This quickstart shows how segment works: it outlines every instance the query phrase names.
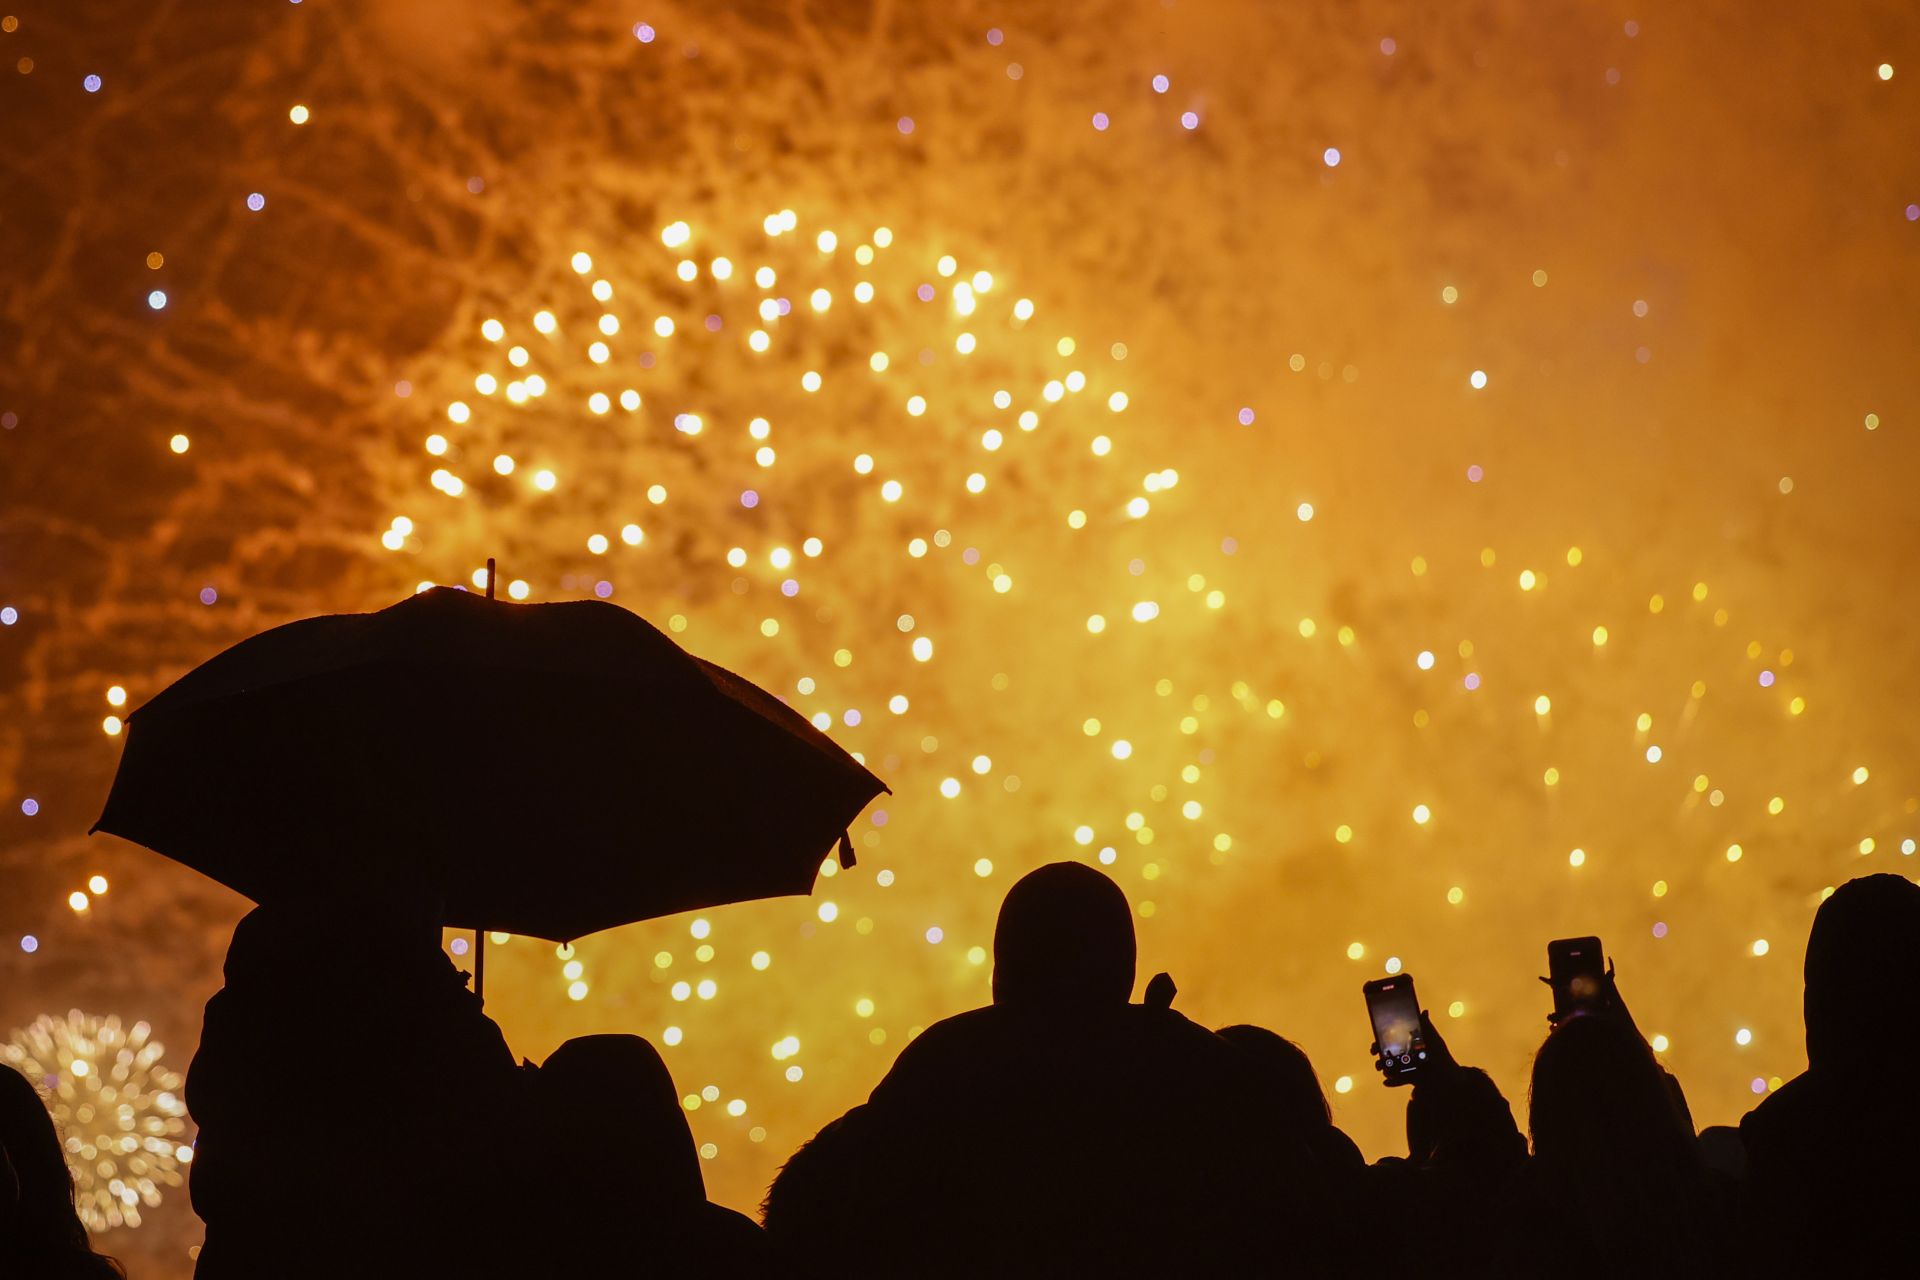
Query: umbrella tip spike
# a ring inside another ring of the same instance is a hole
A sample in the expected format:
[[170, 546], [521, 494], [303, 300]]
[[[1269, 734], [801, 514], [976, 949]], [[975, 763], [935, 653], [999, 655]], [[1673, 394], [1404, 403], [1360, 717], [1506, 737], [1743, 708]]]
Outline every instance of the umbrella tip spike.
[[489, 556], [486, 563], [486, 598], [492, 600], [496, 598], [496, 581], [497, 575], [496, 558]]
[[841, 866], [846, 869], [853, 869], [857, 864], [857, 859], [852, 841], [849, 832], [844, 829], [839, 838], [838, 853]]

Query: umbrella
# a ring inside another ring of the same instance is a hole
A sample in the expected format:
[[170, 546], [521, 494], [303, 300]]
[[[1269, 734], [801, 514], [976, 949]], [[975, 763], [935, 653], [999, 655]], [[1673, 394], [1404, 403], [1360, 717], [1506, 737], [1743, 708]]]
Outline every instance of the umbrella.
[[600, 600], [517, 605], [452, 588], [432, 588], [378, 612], [312, 617], [243, 640], [182, 677], [130, 716], [121, 763], [96, 828], [141, 843], [263, 903], [316, 892], [372, 894], [395, 880], [426, 884], [444, 901], [444, 925], [567, 940], [634, 920], [761, 897], [807, 893], [835, 840], [851, 865], [847, 826], [885, 784], [801, 716], [753, 683], [687, 653], [634, 613]]

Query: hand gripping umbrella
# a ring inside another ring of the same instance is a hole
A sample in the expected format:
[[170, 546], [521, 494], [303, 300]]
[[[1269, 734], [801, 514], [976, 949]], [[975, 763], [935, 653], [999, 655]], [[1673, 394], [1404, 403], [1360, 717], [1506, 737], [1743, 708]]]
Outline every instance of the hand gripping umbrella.
[[563, 941], [627, 922], [737, 901], [810, 892], [819, 866], [836, 841], [851, 866], [847, 826], [885, 784], [792, 709], [745, 679], [688, 654], [634, 613], [600, 600], [520, 605], [436, 587], [375, 613], [310, 617], [250, 637], [189, 672], [130, 716], [122, 759], [98, 829], [130, 839], [264, 903], [310, 894], [370, 896], [392, 882], [427, 886], [442, 903], [447, 926], [516, 933]]

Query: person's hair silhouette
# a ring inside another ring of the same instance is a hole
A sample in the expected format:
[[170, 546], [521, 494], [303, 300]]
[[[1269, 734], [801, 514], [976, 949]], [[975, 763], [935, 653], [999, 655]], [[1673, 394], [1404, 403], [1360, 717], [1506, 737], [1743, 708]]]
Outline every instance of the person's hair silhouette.
[[[537, 1111], [553, 1167], [566, 1170], [565, 1178], [547, 1178], [536, 1254], [555, 1275], [618, 1274], [643, 1261], [644, 1269], [669, 1274], [751, 1274], [762, 1271], [768, 1247], [761, 1229], [745, 1216], [708, 1201], [692, 1131], [668, 1068], [651, 1042], [630, 1034], [601, 1034], [570, 1039], [546, 1058], [535, 1078], [541, 1103]], [[577, 1230], [578, 1204], [583, 1200], [621, 1204], [628, 1229], [615, 1233]]]
[[1630, 1021], [1613, 1013], [1572, 1014], [1557, 1024], [1535, 1057], [1529, 1107], [1534, 1156], [1514, 1192], [1495, 1246], [1495, 1272], [1511, 1274], [1550, 1270], [1569, 1276], [1704, 1274], [1726, 1264], [1730, 1249], [1731, 1190], [1706, 1170], [1678, 1088]]
[[621, 1188], [622, 1197], [645, 1210], [689, 1212], [707, 1198], [691, 1128], [670, 1073], [654, 1046], [641, 1037], [619, 1033], [577, 1037], [561, 1045], [544, 1061], [537, 1076], [541, 1093], [547, 1100], [543, 1115], [555, 1138], [570, 1148], [569, 1181]]
[[0, 1064], [0, 1276], [55, 1280], [125, 1276], [117, 1261], [95, 1253], [75, 1209], [74, 1186], [54, 1123], [32, 1083], [12, 1068]]
[[1085, 864], [1062, 862], [1045, 865], [1019, 880], [1008, 893], [1000, 910], [994, 937], [993, 999], [996, 1004], [1121, 1005], [1129, 1001], [1135, 977], [1136, 949], [1131, 910], [1123, 892], [1110, 878]]
[[1309, 1131], [1332, 1124], [1332, 1110], [1310, 1059], [1297, 1044], [1266, 1028], [1247, 1023], [1220, 1028], [1217, 1034], [1235, 1046], [1248, 1058], [1262, 1085], [1271, 1090], [1286, 1121], [1303, 1131]]
[[1573, 1176], [1636, 1180], [1644, 1185], [1649, 1178], [1689, 1175], [1700, 1166], [1694, 1135], [1675, 1108], [1665, 1074], [1648, 1045], [1632, 1027], [1611, 1017], [1575, 1015], [1558, 1024], [1537, 1052], [1532, 1073], [1529, 1120], [1535, 1161]]

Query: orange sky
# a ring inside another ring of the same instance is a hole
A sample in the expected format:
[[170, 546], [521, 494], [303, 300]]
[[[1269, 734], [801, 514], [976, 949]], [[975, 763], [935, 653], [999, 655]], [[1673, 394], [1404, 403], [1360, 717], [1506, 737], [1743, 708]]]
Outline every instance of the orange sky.
[[[551, 950], [513, 942], [490, 970], [490, 1007], [529, 1056], [585, 1030], [685, 1028], [675, 1075], [748, 1102], [745, 1117], [694, 1113], [716, 1197], [750, 1206], [781, 1155], [867, 1090], [912, 1028], [985, 999], [985, 969], [965, 961], [1019, 870], [1106, 847], [1141, 917], [1142, 970], [1172, 969], [1195, 1018], [1265, 1022], [1303, 1042], [1336, 1094], [1336, 1116], [1376, 1156], [1397, 1141], [1400, 1099], [1372, 1084], [1358, 985], [1400, 957], [1463, 1057], [1487, 1065], [1522, 1110], [1547, 938], [1598, 931], [1704, 1124], [1733, 1122], [1765, 1080], [1800, 1068], [1797, 962], [1819, 889], [1864, 870], [1909, 869], [1920, 661], [1906, 622], [1917, 546], [1914, 360], [1920, 52], [1908, 7], [1167, 4], [654, 6], [643, 43], [627, 5], [575, 4], [564, 19], [420, 0], [168, 9], [14, 1], [19, 29], [0, 35], [0, 231], [11, 245], [0, 324], [0, 605], [19, 610], [0, 640], [0, 1022], [73, 1007], [150, 1019], [184, 1066], [239, 900], [134, 847], [85, 837], [118, 754], [104, 691], [122, 684], [134, 705], [239, 635], [299, 614], [375, 606], [499, 551], [540, 600], [582, 594], [597, 579], [695, 649], [826, 713], [897, 791], [857, 868], [820, 885], [840, 919], [799, 900], [711, 912], [718, 997], [676, 1005], [668, 988], [694, 961], [687, 920], [632, 927], [580, 943], [594, 993], [570, 1003]], [[527, 414], [481, 409], [464, 436], [443, 411], [493, 359], [479, 320], [590, 306], [566, 260], [586, 248], [609, 278], [647, 408], [618, 433], [597, 436], [581, 403], [602, 373], [563, 332], [538, 358], [556, 393]], [[744, 277], [681, 292], [660, 229], [687, 219], [695, 245], [836, 293], [833, 311], [788, 321], [764, 358], [739, 343], [761, 294]], [[1086, 402], [987, 451], [988, 397], [1004, 383], [1025, 397], [1079, 368]], [[195, 1228], [178, 1197], [113, 1247], [169, 1275]], [[900, 303], [857, 309], [851, 249], [885, 224], [898, 242], [869, 276]], [[290, 1096], [379, 1053], [331, 1036], [289, 1074]], [[785, 604], [764, 553], [813, 533], [828, 547]], [[976, 320], [953, 312], [940, 255], [994, 276]], [[679, 332], [643, 371], [644, 318], [680, 307]], [[585, 537], [645, 521], [646, 545], [593, 558]], [[1123, 504], [1165, 467], [1179, 476], [1135, 522]], [[95, 870], [115, 886], [80, 917], [64, 901]], [[757, 464], [745, 420], [765, 413], [779, 461]], [[802, 1039], [800, 1084], [767, 1051], [786, 1033]], [[900, 612], [938, 643], [932, 663], [913, 662]], [[919, 278], [943, 282], [934, 312], [904, 303]], [[560, 473], [551, 502], [521, 483], [537, 464]], [[454, 500], [428, 481], [445, 464], [473, 486]], [[940, 527], [954, 543], [921, 559], [905, 546]], [[419, 530], [397, 553], [379, 539], [404, 514]], [[760, 220], [787, 207], [799, 230], [770, 241]], [[674, 438], [677, 411], [707, 416], [699, 441]], [[709, 342], [695, 302], [728, 318]]]

